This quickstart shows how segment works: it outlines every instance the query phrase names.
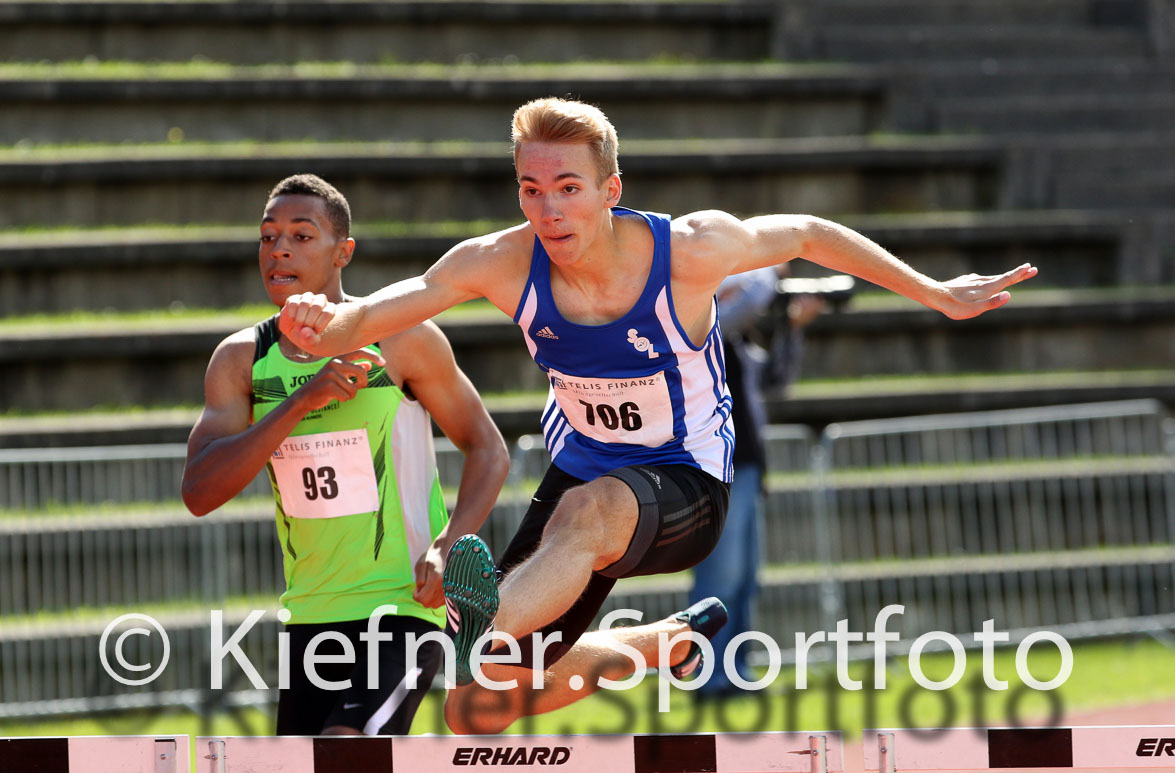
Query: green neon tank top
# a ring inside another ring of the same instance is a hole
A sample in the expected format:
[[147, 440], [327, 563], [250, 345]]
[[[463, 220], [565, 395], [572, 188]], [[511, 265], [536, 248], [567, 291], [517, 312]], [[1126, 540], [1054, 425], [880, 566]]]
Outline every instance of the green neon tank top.
[[[290, 623], [320, 623], [365, 619], [381, 604], [396, 604], [400, 615], [410, 615], [444, 626], [444, 610], [424, 607], [414, 600], [414, 565], [449, 519], [438, 481], [429, 415], [418, 402], [406, 396], [381, 367], [370, 370], [368, 385], [349, 401], [332, 403], [306, 415], [266, 465], [276, 501], [276, 524], [281, 545], [286, 586], [280, 602], [291, 614]], [[285, 358], [278, 345], [280, 335], [275, 316], [257, 325], [253, 371], [253, 421], [259, 421], [328, 363], [327, 359], [301, 363]]]

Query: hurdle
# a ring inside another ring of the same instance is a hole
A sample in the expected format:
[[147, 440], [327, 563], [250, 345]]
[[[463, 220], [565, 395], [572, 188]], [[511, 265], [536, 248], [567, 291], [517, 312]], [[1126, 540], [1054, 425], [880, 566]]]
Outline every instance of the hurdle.
[[197, 764], [208, 764], [197, 773], [370, 773], [463, 771], [494, 768], [515, 771], [557, 771], [561, 773], [765, 773], [777, 771], [803, 773], [838, 773], [844, 770], [841, 732], [773, 733], [694, 734], [544, 735], [345, 737], [302, 736], [280, 737], [197, 737]]
[[189, 769], [189, 737], [185, 735], [171, 736], [109, 736], [0, 738], [0, 771], [47, 773], [187, 773]]
[[865, 770], [892, 773], [899, 771], [980, 770], [1018, 768], [1058, 768], [1106, 770], [1145, 768], [1175, 770], [1175, 725], [1146, 726], [1091, 726], [1023, 728], [879, 729], [865, 731]]

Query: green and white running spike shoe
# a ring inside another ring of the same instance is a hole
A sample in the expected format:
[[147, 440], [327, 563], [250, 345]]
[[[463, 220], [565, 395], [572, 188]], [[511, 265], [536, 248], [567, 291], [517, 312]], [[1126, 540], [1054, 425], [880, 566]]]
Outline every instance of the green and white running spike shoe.
[[489, 549], [477, 535], [464, 535], [455, 542], [449, 552], [443, 574], [443, 588], [446, 601], [447, 627], [454, 641], [456, 656], [456, 683], [461, 686], [471, 683], [473, 678], [470, 661], [474, 644], [480, 637], [492, 628], [499, 604], [497, 577]]

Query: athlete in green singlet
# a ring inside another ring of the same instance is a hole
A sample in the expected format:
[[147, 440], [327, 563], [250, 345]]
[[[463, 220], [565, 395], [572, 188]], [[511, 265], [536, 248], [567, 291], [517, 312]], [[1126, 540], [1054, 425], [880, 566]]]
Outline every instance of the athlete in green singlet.
[[[478, 530], [496, 500], [509, 466], [505, 444], [470, 382], [456, 366], [448, 341], [434, 324], [426, 323], [380, 341], [376, 345], [334, 358], [317, 358], [290, 344], [272, 318], [225, 338], [213, 355], [205, 378], [206, 405], [190, 436], [183, 485], [183, 500], [195, 515], [205, 515], [237, 494], [264, 468], [273, 485], [287, 588], [280, 601], [289, 614], [290, 682], [279, 698], [277, 734], [407, 734], [413, 716], [440, 665], [441, 647], [436, 641], [418, 648], [415, 674], [409, 672], [407, 637], [437, 636], [445, 622], [441, 578], [444, 559], [457, 536]], [[345, 303], [340, 274], [354, 254], [348, 202], [335, 188], [314, 175], [298, 175], [281, 181], [271, 192], [260, 227], [259, 265], [268, 296], [279, 309], [293, 293], [316, 292]], [[465, 455], [463, 475], [451, 520], [446, 512], [436, 474], [430, 416]], [[368, 643], [360, 639], [377, 607], [394, 604], [397, 613], [378, 618], [379, 631], [392, 634], [378, 645], [377, 684], [368, 689]], [[303, 665], [308, 648], [320, 656], [354, 653], [353, 663], [320, 663], [312, 676]]]

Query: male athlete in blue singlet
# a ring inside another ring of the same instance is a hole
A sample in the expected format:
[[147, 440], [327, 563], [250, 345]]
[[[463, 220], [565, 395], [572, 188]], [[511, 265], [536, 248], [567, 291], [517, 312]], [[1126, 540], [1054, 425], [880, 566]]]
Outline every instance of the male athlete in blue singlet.
[[[488, 625], [524, 644], [522, 666], [487, 664], [482, 672], [493, 680], [519, 679], [518, 689], [493, 695], [474, 682], [451, 692], [445, 713], [457, 732], [494, 732], [520, 715], [551, 710], [585, 696], [596, 684], [577, 689], [573, 673], [616, 677], [633, 668], [632, 660], [617, 657], [611, 646], [620, 640], [656, 664], [657, 634], [712, 633], [726, 616], [716, 599], [651, 625], [584, 633], [617, 577], [683, 570], [703, 559], [717, 541], [725, 515], [733, 439], [714, 293], [725, 276], [801, 257], [900, 293], [956, 319], [973, 317], [1008, 302], [1007, 287], [1036, 275], [1028, 264], [998, 276], [967, 275], [943, 283], [924, 276], [860, 234], [827, 220], [805, 215], [769, 215], [742, 220], [715, 209], [674, 218], [622, 209], [616, 131], [600, 110], [578, 102], [542, 98], [518, 108], [513, 125], [515, 164], [525, 224], [456, 245], [421, 277], [398, 282], [356, 303], [335, 305], [320, 295], [290, 297], [279, 319], [283, 332], [305, 350], [325, 355], [351, 351], [473, 298], [484, 297], [519, 323], [536, 363], [550, 375], [551, 390], [542, 425], [553, 461], [517, 534], [499, 562], [505, 576], [498, 585], [486, 549], [474, 536], [457, 541], [445, 567], [445, 589], [458, 650], [458, 684], [469, 681], [468, 654]], [[544, 689], [531, 690], [526, 646], [534, 631], [562, 634], [562, 643], [544, 649]], [[698, 645], [682, 640], [670, 655], [670, 663], [685, 672], [698, 663]]]

